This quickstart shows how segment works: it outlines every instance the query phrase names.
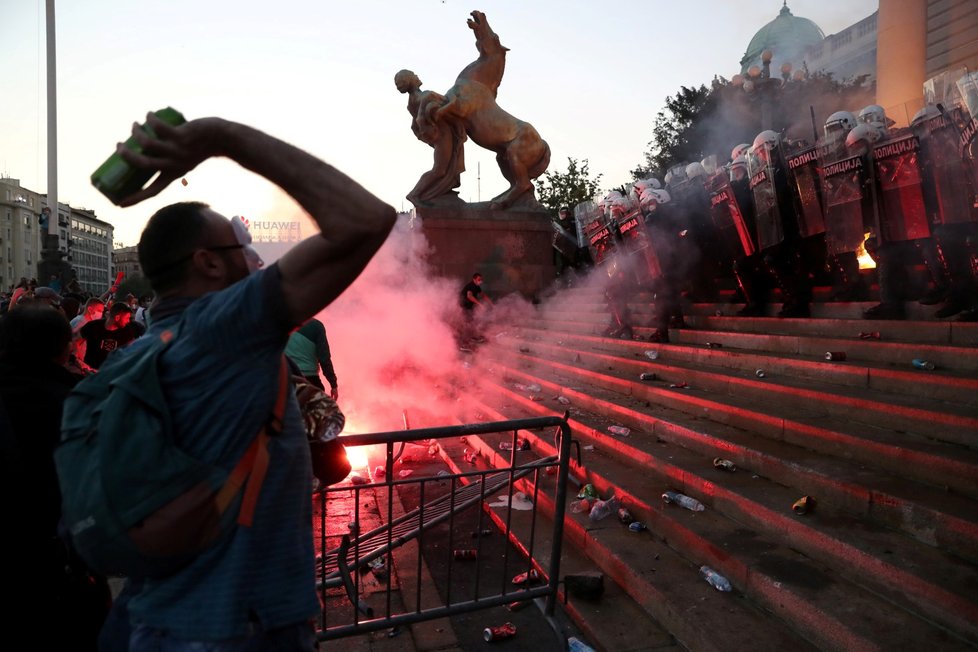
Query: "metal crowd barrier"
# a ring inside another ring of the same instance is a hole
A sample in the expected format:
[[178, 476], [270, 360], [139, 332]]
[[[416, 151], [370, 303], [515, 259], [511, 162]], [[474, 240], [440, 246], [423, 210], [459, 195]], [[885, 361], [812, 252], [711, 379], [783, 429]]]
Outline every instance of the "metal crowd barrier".
[[[318, 511], [316, 576], [323, 606], [317, 636], [324, 641], [436, 619], [510, 603], [546, 598], [545, 614], [552, 617], [556, 606], [571, 437], [566, 415], [475, 424], [342, 436], [348, 450], [359, 446], [382, 445], [386, 450], [385, 474], [365, 484], [340, 484], [317, 491], [314, 503]], [[437, 599], [427, 589], [422, 596], [422, 545], [431, 528], [446, 522], [450, 533], [445, 553], [452, 556], [456, 517], [470, 509], [479, 509], [479, 528], [491, 518], [506, 536], [502, 578], [482, 578], [481, 561], [476, 568], [473, 595], [453, 595], [452, 576], [454, 557], [448, 557], [447, 585], [436, 591]], [[410, 475], [399, 477], [394, 465], [407, 442], [457, 440], [462, 437], [510, 432], [513, 449], [507, 466], [435, 475]], [[519, 432], [553, 428], [555, 454], [516, 464]], [[537, 511], [540, 498], [553, 501], [553, 525], [548, 562], [544, 565], [536, 562], [534, 546], [537, 538]], [[519, 546], [525, 554], [515, 561], [510, 559], [513, 548], [508, 542], [515, 529], [512, 518], [517, 485], [532, 503], [528, 535], [524, 532]], [[395, 491], [407, 489], [414, 485], [418, 493], [418, 507], [402, 514]], [[529, 582], [515, 587], [509, 580], [511, 570], [535, 573], [538, 566], [543, 571], [542, 586]], [[417, 541], [417, 554], [413, 569], [403, 568], [395, 555], [406, 543]], [[503, 515], [488, 513], [484, 503], [506, 489], [509, 497]], [[380, 523], [361, 532], [360, 524], [373, 500], [378, 507]], [[392, 566], [414, 579], [414, 588], [393, 581]], [[487, 591], [497, 580], [501, 589]]]

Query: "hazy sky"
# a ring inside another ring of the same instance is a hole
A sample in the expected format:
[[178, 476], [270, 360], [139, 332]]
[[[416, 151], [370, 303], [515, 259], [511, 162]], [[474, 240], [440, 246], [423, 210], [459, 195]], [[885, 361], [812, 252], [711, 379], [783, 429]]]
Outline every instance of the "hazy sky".
[[[403, 197], [431, 164], [431, 149], [412, 135], [405, 97], [396, 91], [392, 76], [403, 67], [416, 71], [426, 88], [444, 93], [477, 53], [466, 20], [471, 9], [482, 10], [510, 53], [497, 101], [508, 112], [534, 125], [552, 149], [551, 170], [565, 170], [568, 157], [587, 160], [605, 189], [630, 181], [629, 170], [643, 161], [655, 116], [678, 87], [708, 83], [716, 73], [731, 78], [755, 30], [779, 15], [781, 0], [675, 2], [662, 0], [497, 0], [474, 5], [453, 0], [278, 0], [272, 3], [249, 0], [78, 0], [57, 2], [58, 158], [59, 201], [94, 210], [99, 218], [114, 224], [116, 243], [134, 244], [146, 219], [156, 208], [174, 201], [200, 198], [225, 214], [282, 219], [298, 213], [269, 183], [225, 161], [210, 161], [188, 175], [188, 186], [173, 185], [157, 198], [127, 210], [115, 207], [89, 184], [89, 175], [148, 111], [171, 105], [190, 118], [214, 115], [245, 122], [298, 145], [345, 171], [399, 210], [412, 208]], [[19, 179], [26, 188], [44, 193], [47, 187], [45, 9], [43, 0], [2, 0], [0, 37], [3, 89], [0, 105], [0, 174]], [[876, 11], [878, 0], [792, 0], [788, 5], [794, 15], [812, 19], [829, 35]], [[491, 153], [468, 142], [460, 196], [468, 201], [487, 200], [507, 188]]]

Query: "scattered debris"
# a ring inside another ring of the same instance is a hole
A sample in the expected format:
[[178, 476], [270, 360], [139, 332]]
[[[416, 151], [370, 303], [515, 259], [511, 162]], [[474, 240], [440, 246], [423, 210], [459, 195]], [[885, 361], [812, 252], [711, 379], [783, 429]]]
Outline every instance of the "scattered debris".
[[732, 461], [718, 457], [714, 458], [713, 463], [714, 468], [721, 470], [733, 472], [737, 469], [736, 465]]
[[700, 573], [706, 581], [718, 591], [725, 592], [730, 592], [732, 588], [729, 580], [706, 565], [700, 567]]
[[486, 642], [490, 642], [508, 638], [515, 636], [517, 632], [515, 625], [509, 622], [502, 625], [494, 627], [486, 627], [483, 633], [483, 637]]
[[705, 510], [705, 506], [696, 499], [681, 493], [668, 491], [662, 494], [662, 499], [669, 504], [675, 504], [695, 512], [700, 512]]
[[815, 499], [810, 496], [803, 496], [792, 505], [792, 510], [797, 514], [802, 515], [813, 511], [815, 507]]
[[620, 436], [628, 436], [630, 433], [630, 429], [626, 427], [622, 426], [613, 425], [608, 427], [608, 431], [612, 434]]

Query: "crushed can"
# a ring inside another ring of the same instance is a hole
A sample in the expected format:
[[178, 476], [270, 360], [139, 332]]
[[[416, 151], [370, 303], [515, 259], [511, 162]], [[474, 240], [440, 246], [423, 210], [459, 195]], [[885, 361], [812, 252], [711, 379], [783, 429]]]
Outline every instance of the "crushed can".
[[634, 521], [628, 524], [628, 529], [632, 532], [640, 532], [647, 529], [644, 523], [638, 521]]
[[453, 558], [457, 561], [472, 561], [477, 560], [478, 553], [476, 549], [455, 549], [453, 552]]
[[646, 372], [639, 375], [639, 379], [645, 381], [652, 381], [657, 379], [656, 373], [650, 373]]
[[815, 499], [810, 496], [803, 496], [793, 504], [792, 509], [796, 514], [802, 515], [813, 511], [815, 506]]
[[538, 581], [542, 578], [540, 574], [536, 569], [532, 569], [529, 571], [521, 573], [513, 577], [512, 584], [519, 586], [529, 584], [529, 583]]
[[860, 339], [867, 340], [880, 340], [881, 336], [880, 332], [860, 332], [858, 336]]
[[502, 625], [493, 627], [486, 627], [483, 633], [483, 637], [486, 642], [491, 642], [508, 638], [515, 636], [517, 631], [515, 625], [509, 622]]
[[722, 348], [723, 345], [721, 343], [711, 342], [706, 342], [706, 347], [710, 349], [717, 349]]
[[766, 373], [762, 368], [761, 370], [760, 368], [755, 370], [755, 376], [758, 378], [764, 378], [766, 377]]
[[585, 484], [580, 491], [577, 496], [580, 499], [586, 498], [589, 499], [594, 499], [598, 497], [597, 491], [592, 484]]
[[532, 604], [532, 600], [523, 600], [521, 601], [515, 601], [507, 604], [506, 609], [511, 612], [519, 611], [523, 609]]
[[912, 359], [912, 364], [915, 368], [923, 370], [933, 371], [937, 366], [932, 362], [918, 358], [913, 360]]
[[645, 355], [648, 359], [653, 360], [657, 360], [659, 356], [659, 354], [657, 350], [647, 350], [646, 352], [645, 350]]
[[617, 515], [620, 522], [627, 525], [631, 524], [635, 520], [631, 513], [625, 508], [623, 507], [618, 509]]
[[736, 471], [736, 465], [730, 460], [725, 459], [719, 458], [714, 458], [713, 463], [714, 468], [721, 470], [733, 472]]
[[846, 353], [838, 351], [831, 351], [825, 353], [825, 360], [830, 361], [846, 361]]

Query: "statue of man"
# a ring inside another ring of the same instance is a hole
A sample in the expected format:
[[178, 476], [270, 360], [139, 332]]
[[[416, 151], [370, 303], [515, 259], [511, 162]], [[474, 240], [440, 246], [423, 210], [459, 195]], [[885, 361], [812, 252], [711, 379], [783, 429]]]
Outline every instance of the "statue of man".
[[444, 96], [434, 91], [421, 91], [422, 82], [415, 73], [409, 70], [400, 70], [393, 79], [397, 90], [408, 95], [407, 108], [412, 117], [412, 130], [418, 139], [430, 145], [434, 149], [432, 169], [421, 176], [414, 188], [407, 194], [407, 199], [416, 205], [420, 202], [427, 202], [448, 194], [460, 186], [460, 176], [464, 169], [464, 158], [463, 145], [466, 139], [465, 129], [459, 121], [449, 118], [435, 120], [435, 111], [446, 102]]

